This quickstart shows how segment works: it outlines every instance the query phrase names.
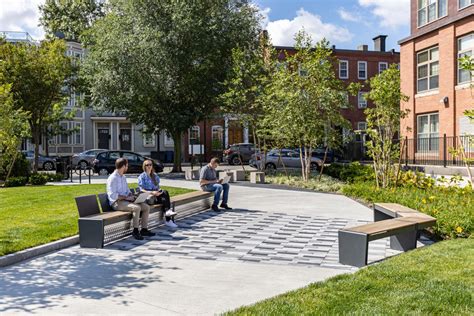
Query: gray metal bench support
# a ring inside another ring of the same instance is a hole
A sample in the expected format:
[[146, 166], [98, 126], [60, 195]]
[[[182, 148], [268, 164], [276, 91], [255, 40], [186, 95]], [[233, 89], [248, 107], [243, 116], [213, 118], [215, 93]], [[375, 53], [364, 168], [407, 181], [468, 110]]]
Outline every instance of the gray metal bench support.
[[98, 219], [94, 219], [80, 218], [79, 221], [79, 240], [81, 248], [103, 248], [104, 244], [104, 225], [102, 220]]
[[390, 248], [396, 250], [402, 251], [406, 251], [411, 250], [416, 248], [418, 231], [416, 230], [417, 229], [410, 231], [399, 234], [392, 236], [390, 236]]
[[368, 251], [368, 236], [365, 234], [341, 230], [340, 229], [338, 233], [339, 251], [339, 262], [342, 264], [360, 267], [367, 265]]

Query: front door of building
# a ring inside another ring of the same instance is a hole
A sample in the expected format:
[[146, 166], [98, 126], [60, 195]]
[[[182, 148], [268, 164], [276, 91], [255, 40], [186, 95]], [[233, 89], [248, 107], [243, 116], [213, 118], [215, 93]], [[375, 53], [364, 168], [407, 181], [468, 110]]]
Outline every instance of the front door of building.
[[99, 128], [98, 131], [98, 148], [101, 149], [110, 149], [109, 146], [110, 133], [108, 128]]
[[119, 138], [120, 142], [120, 149], [123, 150], [131, 150], [131, 129], [129, 128], [120, 128], [120, 134]]
[[240, 143], [244, 142], [243, 141], [243, 128], [239, 123], [234, 121], [230, 121], [229, 123], [228, 134], [228, 144], [230, 145]]

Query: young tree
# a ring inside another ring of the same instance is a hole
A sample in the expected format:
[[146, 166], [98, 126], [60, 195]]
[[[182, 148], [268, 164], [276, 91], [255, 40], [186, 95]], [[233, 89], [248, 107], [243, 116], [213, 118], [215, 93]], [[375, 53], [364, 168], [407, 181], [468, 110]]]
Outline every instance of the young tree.
[[84, 76], [89, 85], [93, 107], [113, 111], [124, 111], [131, 121], [143, 124], [154, 131], [165, 130], [170, 133], [174, 141], [174, 161], [173, 172], [181, 172], [182, 136], [189, 128], [213, 113], [217, 107], [216, 99], [223, 91], [223, 82], [231, 65], [232, 48], [245, 45], [259, 33], [259, 25], [255, 8], [246, 0], [186, 1], [169, 1], [137, 0], [133, 1], [109, 0], [106, 17], [97, 20], [84, 40], [89, 52], [83, 64]]
[[11, 92], [11, 85], [3, 84], [5, 85], [0, 85], [0, 168], [6, 167], [6, 170], [0, 170], [0, 174], [6, 174], [5, 180], [7, 180], [10, 174], [18, 154], [19, 154], [18, 149], [24, 136], [28, 136], [28, 121], [27, 123], [28, 116], [20, 109], [15, 109]]
[[44, 28], [48, 36], [53, 36], [57, 33], [63, 33], [66, 39], [79, 40], [81, 35], [91, 27], [94, 22], [105, 14], [104, 9], [104, 0], [46, 0], [44, 4], [39, 7], [42, 14], [40, 19], [40, 23]]
[[44, 130], [53, 122], [52, 118], [60, 118], [67, 100], [65, 94], [68, 83], [71, 78], [72, 68], [71, 61], [65, 54], [66, 50], [65, 43], [59, 39], [50, 41], [43, 41], [39, 46], [24, 44], [13, 44], [0, 41], [0, 84], [11, 84], [11, 93], [13, 94], [14, 108], [27, 113], [31, 136], [35, 145], [34, 171], [38, 170], [38, 158], [39, 148]]
[[376, 177], [376, 181], [377, 187], [385, 188], [390, 186], [394, 173], [393, 165], [401, 153], [399, 145], [394, 142], [395, 136], [399, 133], [400, 125], [400, 119], [404, 118], [408, 113], [400, 109], [400, 103], [408, 101], [408, 97], [401, 92], [400, 87], [400, 72], [394, 63], [388, 69], [376, 76], [370, 79], [370, 91], [366, 96], [367, 99], [373, 101], [375, 107], [366, 109], [367, 133], [370, 139], [367, 143], [368, 153], [373, 159], [373, 165]]
[[319, 42], [313, 47], [311, 38], [302, 30], [296, 36], [296, 53], [286, 57], [286, 66], [278, 68], [271, 87], [274, 104], [269, 111], [269, 120], [272, 124], [275, 139], [285, 143], [289, 147], [300, 147], [300, 159], [302, 167], [302, 176], [304, 181], [308, 181], [312, 167], [317, 167], [311, 164], [312, 151], [319, 146], [323, 145], [330, 134], [337, 133], [338, 127], [344, 126], [348, 123], [341, 115], [340, 110], [346, 103], [344, 94], [345, 88], [342, 81], [336, 78], [334, 67], [335, 61], [332, 57], [332, 52], [327, 41], [323, 40]]

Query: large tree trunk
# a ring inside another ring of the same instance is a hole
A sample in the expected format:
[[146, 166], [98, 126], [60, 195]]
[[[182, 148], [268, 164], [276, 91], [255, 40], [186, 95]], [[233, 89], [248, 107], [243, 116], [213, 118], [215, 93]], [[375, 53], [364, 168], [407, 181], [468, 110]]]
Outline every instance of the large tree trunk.
[[182, 133], [180, 132], [174, 132], [176, 133], [172, 133], [172, 135], [174, 143], [174, 151], [173, 168], [171, 172], [175, 173], [176, 172], [182, 172], [181, 160], [182, 150], [181, 145], [182, 147]]

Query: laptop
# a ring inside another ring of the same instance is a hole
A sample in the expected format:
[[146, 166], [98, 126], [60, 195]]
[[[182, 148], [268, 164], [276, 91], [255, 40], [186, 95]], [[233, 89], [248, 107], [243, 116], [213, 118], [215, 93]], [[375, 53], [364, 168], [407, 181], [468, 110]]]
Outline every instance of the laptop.
[[137, 204], [146, 202], [147, 198], [152, 195], [149, 193], [141, 193], [141, 195], [140, 193], [136, 199], [132, 202]]

